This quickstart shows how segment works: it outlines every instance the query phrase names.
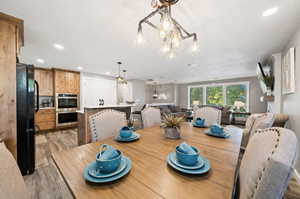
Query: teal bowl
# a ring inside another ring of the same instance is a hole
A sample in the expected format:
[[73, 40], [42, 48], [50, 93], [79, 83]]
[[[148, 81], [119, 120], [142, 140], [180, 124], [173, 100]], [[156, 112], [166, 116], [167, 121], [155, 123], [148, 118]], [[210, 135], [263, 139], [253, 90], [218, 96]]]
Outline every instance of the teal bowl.
[[197, 153], [195, 154], [186, 154], [179, 151], [178, 148], [180, 146], [177, 146], [176, 149], [176, 157], [179, 162], [180, 163], [184, 165], [191, 166], [195, 165], [198, 161], [199, 154], [199, 150], [196, 148], [192, 146], [193, 150]]
[[132, 129], [131, 129], [128, 127], [123, 127], [120, 131], [119, 133], [120, 137], [124, 138], [128, 138], [132, 136]]
[[[120, 154], [115, 158], [110, 160], [101, 160], [99, 159], [100, 155], [100, 153], [97, 154], [96, 159], [96, 164], [97, 170], [98, 168], [101, 173], [110, 173], [116, 170], [120, 166], [122, 157], [122, 152], [118, 150], [116, 151]], [[100, 152], [102, 153], [105, 151]]]

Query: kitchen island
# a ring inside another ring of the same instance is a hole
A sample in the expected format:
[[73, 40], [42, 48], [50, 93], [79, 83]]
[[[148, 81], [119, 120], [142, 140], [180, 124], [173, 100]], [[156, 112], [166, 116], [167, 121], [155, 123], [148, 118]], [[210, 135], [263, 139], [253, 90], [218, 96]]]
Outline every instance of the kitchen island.
[[137, 106], [133, 104], [134, 105], [115, 105], [95, 106], [90, 106], [84, 107], [84, 109], [77, 111], [78, 115], [78, 146], [83, 145], [91, 142], [91, 134], [89, 122], [89, 117], [92, 115], [96, 114], [96, 113], [106, 109], [111, 109], [126, 113], [126, 119], [129, 120], [130, 118], [131, 111], [132, 107], [133, 107]]

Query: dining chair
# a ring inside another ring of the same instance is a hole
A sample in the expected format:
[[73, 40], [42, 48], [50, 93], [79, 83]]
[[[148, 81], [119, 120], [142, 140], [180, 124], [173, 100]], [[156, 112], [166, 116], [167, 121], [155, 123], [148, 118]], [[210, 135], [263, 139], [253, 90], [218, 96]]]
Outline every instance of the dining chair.
[[264, 129], [272, 127], [273, 124], [275, 119], [274, 114], [270, 113], [263, 113], [259, 114], [253, 114], [249, 116], [246, 122], [246, 124], [245, 129], [241, 130], [243, 131], [243, 135], [241, 147], [243, 149], [245, 149], [249, 141], [254, 134], [256, 130], [260, 129]]
[[110, 109], [106, 109], [99, 112], [89, 117], [89, 120], [91, 132], [91, 140], [92, 142], [96, 142], [104, 139], [116, 136], [121, 128], [127, 125], [126, 115], [125, 113]]
[[143, 127], [145, 128], [154, 127], [152, 126], [157, 126], [161, 125], [161, 114], [160, 109], [151, 107], [147, 107], [142, 111], [142, 115]]
[[288, 129], [280, 128], [267, 128], [269, 129], [257, 130], [249, 141], [240, 165], [237, 187], [237, 193], [235, 198], [244, 199], [282, 199], [287, 187], [297, 160], [299, 148], [298, 147], [298, 142], [294, 132]]
[[206, 106], [205, 107], [195, 108], [194, 113], [194, 121], [196, 121], [196, 119], [200, 117], [200, 118], [205, 119], [206, 125], [209, 126], [216, 124], [221, 124], [221, 120], [222, 112], [220, 109], [214, 107]]

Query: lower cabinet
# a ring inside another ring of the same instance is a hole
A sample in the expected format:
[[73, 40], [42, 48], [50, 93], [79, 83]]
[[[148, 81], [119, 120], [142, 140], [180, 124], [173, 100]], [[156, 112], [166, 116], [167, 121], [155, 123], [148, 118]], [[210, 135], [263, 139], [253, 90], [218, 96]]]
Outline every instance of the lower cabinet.
[[36, 124], [37, 131], [44, 131], [51, 130], [56, 128], [56, 122], [55, 109], [40, 109], [35, 115], [35, 126]]

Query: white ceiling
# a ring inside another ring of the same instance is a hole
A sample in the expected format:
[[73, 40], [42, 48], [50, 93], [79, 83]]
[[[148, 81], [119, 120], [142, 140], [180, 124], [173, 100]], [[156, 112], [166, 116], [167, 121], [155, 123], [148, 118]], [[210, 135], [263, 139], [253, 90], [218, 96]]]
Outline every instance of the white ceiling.
[[[24, 19], [25, 23], [25, 46], [22, 51], [21, 60], [26, 63], [30, 63], [45, 67], [57, 67], [76, 70], [77, 66], [82, 66], [86, 72], [103, 74], [110, 71], [113, 75], [117, 72], [116, 62], [121, 60], [128, 71], [128, 77], [132, 79], [145, 79], [152, 78], [161, 82], [188, 82], [255, 75], [256, 63], [267, 55], [280, 51], [300, 24], [300, 0], [229, 0], [225, 1], [215, 0], [181, 0], [173, 9], [173, 15], [188, 31], [197, 33], [200, 43], [200, 51], [194, 55], [189, 49], [190, 41], [186, 41], [173, 60], [167, 59], [160, 50], [159, 34], [149, 27], [145, 26], [143, 30], [147, 43], [141, 46], [135, 44], [138, 21], [144, 17], [152, 10], [150, 4], [151, 0], [115, 0], [111, 1], [95, 0], [84, 1], [74, 0], [53, 0], [49, 1], [33, 0], [1, 0], [1, 12], [9, 14]], [[262, 17], [262, 11], [275, 6], [279, 8], [277, 13], [269, 17]], [[62, 52], [53, 48], [54, 43], [63, 44], [65, 48]], [[45, 63], [41, 65], [36, 63], [37, 58], [45, 59]]]

